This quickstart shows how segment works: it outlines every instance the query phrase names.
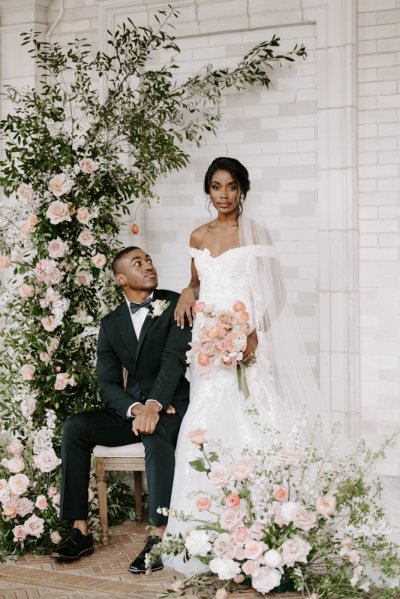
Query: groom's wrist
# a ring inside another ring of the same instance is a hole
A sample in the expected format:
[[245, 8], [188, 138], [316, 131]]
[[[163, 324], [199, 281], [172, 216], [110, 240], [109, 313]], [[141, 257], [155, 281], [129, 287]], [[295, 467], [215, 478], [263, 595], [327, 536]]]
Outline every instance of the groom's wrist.
[[146, 408], [150, 409], [152, 412], [159, 413], [161, 410], [163, 406], [156, 400], [154, 399], [147, 399], [145, 403]]

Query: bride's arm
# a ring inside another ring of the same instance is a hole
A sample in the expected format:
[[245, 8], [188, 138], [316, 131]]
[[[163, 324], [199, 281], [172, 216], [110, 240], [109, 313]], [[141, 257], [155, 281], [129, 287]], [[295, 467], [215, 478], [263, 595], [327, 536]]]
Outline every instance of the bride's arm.
[[192, 326], [193, 318], [193, 308], [199, 296], [200, 283], [197, 271], [194, 264], [194, 260], [192, 258], [191, 267], [191, 279], [188, 286], [182, 290], [181, 295], [177, 304], [174, 315], [176, 321], [179, 327], [184, 328], [185, 316], [187, 317], [190, 326]]

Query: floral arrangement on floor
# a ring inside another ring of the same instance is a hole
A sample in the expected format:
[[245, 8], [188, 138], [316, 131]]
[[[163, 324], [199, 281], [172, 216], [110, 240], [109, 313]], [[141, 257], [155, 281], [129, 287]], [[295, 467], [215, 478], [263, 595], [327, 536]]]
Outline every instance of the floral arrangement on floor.
[[[0, 463], [1, 545], [6, 553], [18, 553], [27, 549], [45, 550], [58, 540], [62, 531], [58, 522], [59, 450], [62, 424], [70, 414], [99, 406], [94, 373], [97, 328], [101, 317], [118, 302], [116, 289], [107, 266], [120, 245], [118, 239], [121, 223], [133, 202], [150, 202], [156, 198], [152, 188], [158, 177], [188, 164], [190, 154], [182, 148], [183, 142], [202, 143], [204, 134], [216, 131], [221, 117], [219, 110], [223, 90], [232, 87], [239, 91], [251, 85], [268, 85], [271, 66], [277, 61], [291, 61], [306, 55], [303, 45], [284, 55], [274, 54], [280, 39], [275, 37], [252, 48], [234, 69], [215, 69], [209, 64], [202, 72], [180, 83], [174, 83], [178, 47], [169, 27], [178, 14], [173, 8], [155, 14], [156, 27], [137, 27], [130, 19], [109, 36], [108, 52], [94, 52], [85, 40], [76, 40], [63, 48], [60, 44], [43, 42], [39, 33], [26, 33], [21, 36], [42, 76], [38, 89], [6, 87], [6, 96], [13, 109], [0, 124], [4, 153], [0, 166], [0, 183], [7, 197], [0, 216], [0, 270], [6, 271], [0, 299], [3, 337], [0, 355], [0, 407], [3, 428], [6, 432]], [[115, 484], [109, 502], [116, 517], [127, 515], [131, 501], [125, 487]], [[166, 57], [163, 65], [155, 69], [153, 58], [156, 51]]]
[[322, 452], [316, 445], [318, 422], [310, 443], [299, 420], [284, 446], [277, 431], [267, 428], [264, 451], [245, 449], [238, 460], [218, 442], [207, 439], [207, 431], [199, 429], [190, 433], [191, 440], [198, 447], [199, 457], [189, 464], [208, 478], [196, 501], [197, 514], [173, 514], [186, 524], [186, 533], [167, 537], [147, 555], [149, 571], [154, 558], [162, 553], [183, 554], [184, 559], [197, 559], [204, 565], [203, 571], [184, 580], [176, 580], [161, 597], [197, 596], [220, 599], [228, 597], [230, 591], [241, 589], [244, 582], [262, 595], [272, 592], [299, 591], [310, 599], [342, 599], [346, 597], [384, 598], [398, 596], [400, 580], [400, 548], [389, 539], [388, 534], [394, 532], [387, 522], [379, 501], [381, 485], [379, 480], [368, 477], [372, 464], [382, 457], [383, 449], [373, 454], [362, 442], [349, 454], [342, 458], [335, 458], [335, 443], [340, 442], [338, 430], [333, 434], [330, 446]]

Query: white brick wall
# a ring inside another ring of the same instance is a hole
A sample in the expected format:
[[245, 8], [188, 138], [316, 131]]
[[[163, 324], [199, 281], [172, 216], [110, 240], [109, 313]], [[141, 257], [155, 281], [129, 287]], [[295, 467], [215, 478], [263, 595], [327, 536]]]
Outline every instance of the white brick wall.
[[[297, 42], [305, 42], [309, 53], [307, 61], [272, 71], [272, 90], [251, 90], [243, 94], [227, 93], [224, 99], [224, 118], [219, 134], [200, 149], [189, 148], [193, 159], [187, 169], [159, 182], [160, 203], [149, 210], [142, 208], [126, 223], [122, 237], [126, 242], [139, 241], [151, 251], [159, 268], [161, 284], [178, 290], [187, 283], [189, 260], [186, 248], [190, 230], [209, 218], [202, 190], [203, 173], [213, 157], [226, 154], [238, 157], [250, 168], [253, 189], [247, 201], [256, 203], [261, 216], [269, 223], [281, 253], [289, 290], [323, 390], [336, 413], [355, 435], [359, 427], [373, 445], [394, 428], [400, 417], [400, 179], [399, 175], [400, 137], [400, 0], [175, 0], [182, 16], [175, 26], [182, 52], [179, 59], [184, 74], [192, 73], [209, 60], [216, 66], [232, 65], [249, 47], [277, 33], [285, 50]], [[85, 36], [96, 46], [106, 48], [106, 31], [130, 16], [139, 25], [151, 24], [153, 12], [163, 4], [158, 0], [64, 0], [64, 13], [51, 36], [64, 44], [75, 36]], [[53, 0], [16, 0], [0, 4], [2, 28], [1, 47], [1, 83], [33, 83], [36, 73], [18, 45], [18, 32], [34, 26], [45, 29], [59, 17], [60, 2]], [[380, 469], [388, 474], [400, 474], [399, 456], [392, 453]], [[134, 217], [144, 233], [133, 239], [128, 230]], [[3, 115], [8, 108], [3, 102], [1, 108]]]

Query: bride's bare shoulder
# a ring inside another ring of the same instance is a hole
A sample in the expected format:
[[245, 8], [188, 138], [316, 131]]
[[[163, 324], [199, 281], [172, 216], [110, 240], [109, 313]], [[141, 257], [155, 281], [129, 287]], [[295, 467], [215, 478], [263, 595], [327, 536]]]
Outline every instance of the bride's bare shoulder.
[[209, 229], [212, 224], [212, 222], [208, 223], [206, 223], [202, 225], [196, 229], [191, 233], [189, 246], [199, 249], [201, 248], [203, 244], [204, 238]]

